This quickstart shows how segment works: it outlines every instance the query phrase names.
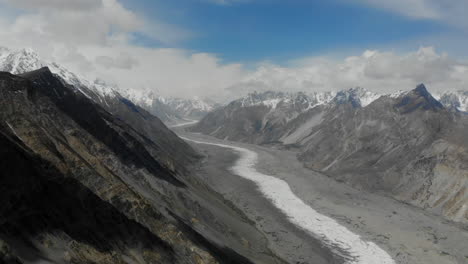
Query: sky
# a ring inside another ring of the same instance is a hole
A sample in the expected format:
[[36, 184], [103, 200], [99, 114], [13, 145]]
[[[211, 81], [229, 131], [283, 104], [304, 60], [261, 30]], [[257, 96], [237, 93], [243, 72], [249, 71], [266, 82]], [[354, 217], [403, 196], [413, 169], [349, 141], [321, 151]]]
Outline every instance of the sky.
[[0, 0], [0, 45], [12, 49], [33, 48], [46, 60], [54, 61], [89, 79], [99, 78], [127, 89], [150, 90], [162, 95], [188, 98], [196, 96], [219, 100], [240, 96], [247, 92], [268, 90], [303, 91], [307, 92], [337, 90], [360, 86], [375, 92], [384, 93], [410, 89], [423, 82], [432, 91], [468, 89], [468, 0], [262, 0], [19, 0]]

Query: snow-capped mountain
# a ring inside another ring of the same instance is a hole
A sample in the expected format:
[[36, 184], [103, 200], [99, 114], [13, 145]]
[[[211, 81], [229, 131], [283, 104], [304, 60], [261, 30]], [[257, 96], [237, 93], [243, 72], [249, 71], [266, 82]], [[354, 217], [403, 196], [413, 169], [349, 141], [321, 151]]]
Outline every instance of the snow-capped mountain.
[[181, 116], [185, 118], [198, 119], [202, 118], [204, 116], [209, 112], [213, 110], [219, 105], [214, 102], [211, 102], [207, 100], [204, 100], [198, 97], [195, 97], [191, 99], [187, 99], [168, 97], [169, 98], [159, 97], [157, 99], [159, 103], [164, 104], [168, 106]]
[[458, 110], [459, 111], [468, 112], [468, 91], [457, 91], [453, 92], [446, 92], [441, 94], [437, 96], [437, 98], [445, 107]]
[[293, 93], [269, 91], [260, 93], [256, 92], [248, 94], [248, 95], [234, 101], [230, 104], [235, 104], [241, 107], [248, 107], [262, 105], [275, 109], [278, 107], [284, 108], [301, 106], [300, 108], [305, 111], [319, 105], [324, 105], [333, 102], [337, 104], [347, 103], [351, 103], [358, 107], [365, 107], [383, 95], [376, 94], [360, 87], [336, 92], [332, 91], [326, 92], [315, 92], [307, 93], [301, 92]]
[[378, 96], [362, 88], [354, 88], [348, 90], [337, 92], [315, 92], [308, 94], [302, 92], [292, 93], [269, 91], [260, 93], [255, 92], [241, 98], [233, 101], [226, 106], [209, 113], [198, 125], [194, 127], [194, 131], [203, 132], [224, 138], [254, 142], [260, 141], [267, 142], [274, 139], [281, 138], [280, 134], [283, 134], [290, 130], [289, 124], [298, 118], [302, 115], [319, 107], [326, 109], [333, 105], [342, 105], [350, 103], [357, 107], [366, 106], [378, 97]]
[[170, 123], [178, 122], [189, 119], [199, 119], [214, 108], [217, 104], [197, 98], [190, 99], [170, 98], [165, 98], [150, 90], [134, 89], [128, 89], [112, 84], [100, 79], [91, 81], [70, 71], [56, 63], [43, 60], [34, 50], [30, 49], [12, 50], [5, 48], [0, 48], [0, 71], [10, 72], [14, 74], [20, 74], [36, 70], [45, 67], [49, 67], [50, 71], [58, 76], [66, 82], [74, 87], [76, 91], [81, 93], [106, 107], [112, 104], [112, 100], [118, 100], [122, 97], [127, 99], [158, 117], [165, 122]]
[[352, 88], [347, 90], [339, 91], [336, 95], [336, 96], [333, 100], [338, 104], [350, 102], [353, 106], [358, 107], [364, 107], [368, 105], [380, 97], [381, 97], [381, 95], [371, 92], [365, 89], [360, 87], [355, 87], [357, 88]]
[[[255, 93], [235, 101], [224, 107], [210, 113], [189, 130], [207, 134], [226, 140], [238, 141], [282, 148], [295, 149], [304, 165], [316, 171], [321, 171], [340, 181], [369, 190], [384, 190], [394, 197], [440, 214], [455, 221], [467, 221], [464, 208], [458, 205], [466, 202], [466, 197], [456, 196], [457, 192], [465, 188], [462, 183], [466, 177], [466, 169], [461, 164], [468, 159], [468, 142], [467, 138], [468, 118], [464, 115], [450, 110], [433, 97], [423, 84], [412, 90], [386, 95], [378, 95], [361, 88], [354, 88], [338, 92], [331, 100], [327, 97], [319, 104], [312, 98], [303, 94], [293, 96], [285, 93], [269, 92], [259, 94]], [[445, 97], [458, 107], [462, 107], [464, 92]]]
[[32, 49], [11, 50], [4, 48], [0, 48], [0, 71], [4, 71], [16, 74], [20, 74], [36, 70], [44, 67], [48, 67], [52, 73], [56, 74], [67, 83], [73, 86], [78, 91], [98, 102], [101, 103], [105, 101], [106, 97], [113, 97], [117, 96], [118, 92], [116, 88], [108, 85], [102, 81], [91, 82], [82, 77], [77, 75], [54, 62], [48, 62], [40, 58], [38, 54]]
[[32, 69], [34, 70], [46, 66], [46, 63], [40, 60], [38, 56], [33, 50], [29, 49], [24, 49], [17, 51], [11, 51], [6, 48], [0, 48], [0, 69], [3, 71], [10, 72], [15, 74], [27, 72]]
[[236, 100], [231, 103], [240, 107], [247, 107], [263, 105], [272, 109], [280, 108], [284, 109], [289, 108], [294, 108], [300, 112], [305, 111], [319, 105], [328, 103], [336, 96], [336, 92], [315, 92], [308, 94], [302, 92], [292, 93], [269, 91], [260, 93], [255, 92]]
[[167, 123], [176, 123], [189, 120], [198, 120], [204, 117], [209, 112], [215, 109], [219, 105], [216, 103], [208, 100], [195, 97], [191, 99], [187, 99], [170, 97], [165, 97], [158, 95], [154, 92], [149, 90], [125, 90], [119, 89], [120, 94], [155, 115]]
[[303, 93], [288, 93], [268, 91], [267, 92], [259, 93], [255, 92], [236, 100], [232, 103], [237, 105], [241, 107], [248, 107], [262, 105], [275, 109], [279, 106], [299, 105], [309, 107], [313, 105], [313, 102]]

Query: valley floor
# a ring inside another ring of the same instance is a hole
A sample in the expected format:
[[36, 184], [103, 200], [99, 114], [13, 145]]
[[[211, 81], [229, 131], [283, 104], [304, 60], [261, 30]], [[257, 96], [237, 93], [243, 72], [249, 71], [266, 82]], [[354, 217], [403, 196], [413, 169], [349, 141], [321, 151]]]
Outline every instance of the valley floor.
[[[296, 158], [296, 153], [253, 145], [223, 141], [209, 136], [184, 132], [182, 127], [177, 131], [181, 136], [194, 140], [233, 145], [255, 151], [258, 155], [258, 162], [256, 168], [259, 172], [279, 178], [287, 182], [295, 195], [318, 212], [334, 219], [365, 240], [374, 242], [389, 253], [397, 263], [425, 264], [464, 263], [468, 262], [468, 228], [448, 221], [422, 210], [381, 195], [364, 192], [335, 181], [322, 174], [306, 169]], [[270, 247], [276, 254], [292, 263], [342, 263], [341, 259], [334, 257], [313, 237], [296, 226], [268, 200], [264, 197], [253, 183], [232, 173], [230, 169], [238, 158], [237, 154], [229, 149], [207, 145], [190, 143], [198, 150], [206, 156], [199, 170], [199, 177], [245, 213], [268, 238]]]

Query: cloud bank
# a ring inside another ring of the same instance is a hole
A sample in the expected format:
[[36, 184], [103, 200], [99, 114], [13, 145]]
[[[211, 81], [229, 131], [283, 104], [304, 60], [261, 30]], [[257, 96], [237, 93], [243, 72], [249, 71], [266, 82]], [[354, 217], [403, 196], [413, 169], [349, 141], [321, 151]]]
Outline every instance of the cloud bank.
[[[89, 79], [100, 78], [128, 89], [141, 89], [157, 91], [166, 96], [192, 97], [196, 95], [216, 95], [225, 87], [231, 85], [243, 76], [242, 66], [238, 64], [221, 64], [217, 56], [210, 54], [193, 52], [181, 49], [143, 47], [135, 44], [135, 33], [163, 44], [168, 44], [185, 38], [191, 33], [165, 22], [158, 22], [157, 18], [149, 20], [125, 7], [117, 0], [39, 0], [35, 1], [19, 0], [0, 0], [0, 7], [4, 14], [0, 18], [0, 46], [5, 46], [13, 49], [34, 48], [45, 60], [54, 61]], [[6, 13], [20, 13], [9, 18]]]
[[336, 60], [320, 57], [306, 58], [293, 61], [291, 67], [282, 67], [272, 64], [261, 65], [256, 71], [248, 75], [239, 83], [229, 88], [232, 91], [262, 91], [271, 89], [293, 91], [321, 91], [340, 90], [359, 86], [380, 93], [390, 93], [400, 90], [410, 90], [420, 83], [425, 83], [431, 91], [435, 92], [449, 90], [468, 90], [468, 64], [451, 58], [446, 53], [438, 53], [431, 47], [423, 47], [416, 51], [403, 54], [399, 54], [392, 52], [384, 52], [373, 50], [367, 50], [360, 55], [347, 57], [341, 60]]
[[[20, 0], [0, 0], [0, 41], [0, 45], [15, 49], [29, 47], [35, 49], [45, 60], [54, 61], [91, 80], [98, 78], [118, 85], [125, 89], [152, 90], [164, 96], [185, 97], [199, 96], [219, 100], [240, 96], [248, 92], [268, 90], [295, 91], [307, 91], [337, 90], [360, 86], [378, 92], [387, 93], [402, 89], [407, 90], [422, 82], [432, 90], [467, 89], [468, 77], [468, 67], [466, 63], [452, 58], [446, 54], [436, 52], [434, 48], [428, 47], [404, 54], [372, 50], [338, 60], [325, 57], [301, 58], [291, 62], [286, 66], [281, 66], [270, 63], [259, 63], [258, 67], [249, 70], [242, 64], [224, 64], [217, 55], [174, 48], [144, 47], [135, 44], [135, 34], [140, 34], [146, 37], [166, 44], [183, 39], [191, 34], [183, 29], [154, 19], [150, 21], [143, 16], [127, 8], [117, 0], [38, 0], [34, 1]], [[429, 0], [413, 0], [408, 6], [420, 11], [417, 16], [437, 19], [442, 13], [429, 8]], [[399, 11], [399, 0], [387, 7]], [[369, 3], [381, 2], [377, 0], [364, 0]]]

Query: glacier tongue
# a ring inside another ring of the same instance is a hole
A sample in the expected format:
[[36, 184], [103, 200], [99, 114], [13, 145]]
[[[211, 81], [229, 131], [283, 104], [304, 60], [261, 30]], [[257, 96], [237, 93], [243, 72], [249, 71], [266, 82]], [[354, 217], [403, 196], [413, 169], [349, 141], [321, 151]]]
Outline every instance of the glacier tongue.
[[359, 236], [340, 224], [335, 220], [319, 213], [295, 195], [289, 186], [286, 182], [278, 178], [260, 173], [255, 168], [259, 156], [256, 152], [243, 148], [229, 145], [197, 141], [185, 138], [184, 139], [199, 144], [206, 144], [231, 149], [240, 154], [240, 157], [232, 169], [235, 174], [252, 181], [257, 185], [262, 193], [281, 211], [288, 217], [289, 221], [301, 228], [310, 233], [321, 241], [331, 250], [345, 259], [345, 263], [352, 264], [394, 264], [396, 263], [389, 254], [374, 243], [363, 239]]

